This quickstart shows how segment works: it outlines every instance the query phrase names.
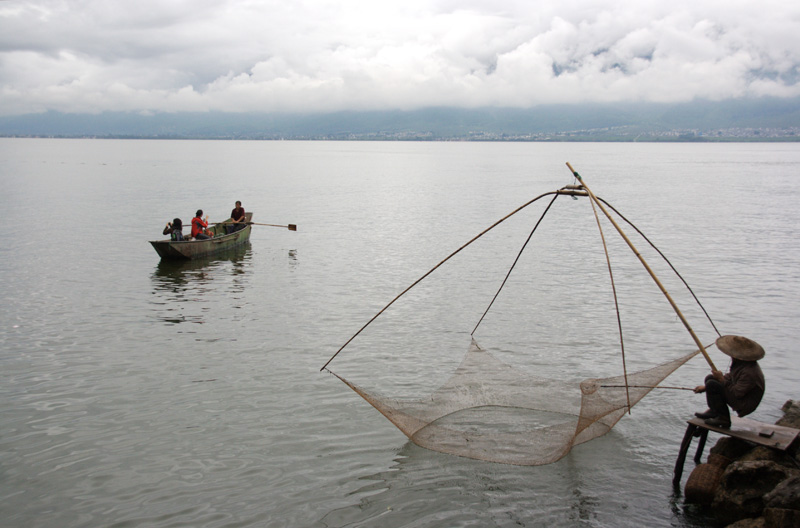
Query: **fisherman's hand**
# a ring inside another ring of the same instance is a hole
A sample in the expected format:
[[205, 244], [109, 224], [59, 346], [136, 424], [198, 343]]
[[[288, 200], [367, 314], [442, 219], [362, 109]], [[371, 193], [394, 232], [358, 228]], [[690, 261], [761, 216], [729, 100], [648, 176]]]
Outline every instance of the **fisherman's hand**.
[[714, 379], [721, 383], [724, 383], [724, 375], [721, 371], [717, 370], [712, 370], [712, 375]]
[[705, 385], [699, 385], [694, 389], [694, 393], [698, 393], [697, 394], [705, 392], [706, 388]]

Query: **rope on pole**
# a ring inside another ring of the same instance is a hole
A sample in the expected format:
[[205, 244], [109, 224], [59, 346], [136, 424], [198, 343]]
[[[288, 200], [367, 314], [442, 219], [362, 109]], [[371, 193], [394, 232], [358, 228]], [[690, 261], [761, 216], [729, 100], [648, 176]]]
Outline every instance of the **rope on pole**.
[[642, 255], [621, 228], [611, 215], [597, 198], [577, 171], [576, 172], [568, 161], [567, 166], [573, 174], [580, 182], [591, 198], [598, 206], [610, 221], [622, 237], [629, 247], [639, 259], [646, 270], [664, 295], [683, 324], [697, 345], [713, 372], [718, 370], [706, 351], [705, 347], [693, 330], [675, 302]]
[[717, 328], [714, 322], [688, 283], [672, 264], [671, 262], [651, 240], [634, 224], [623, 215], [607, 201], [601, 197], [596, 197], [607, 206], [624, 221], [629, 225], [656, 251], [682, 282], [695, 300], [697, 304], [703, 312], [711, 325], [714, 329], [718, 336], [722, 335]]
[[557, 192], [533, 228], [503, 280], [501, 285], [495, 294], [485, 311], [472, 331], [470, 335], [473, 335], [491, 308], [507, 281], [511, 273], [519, 260], [527, 245], [530, 241], [534, 233], [559, 195]]

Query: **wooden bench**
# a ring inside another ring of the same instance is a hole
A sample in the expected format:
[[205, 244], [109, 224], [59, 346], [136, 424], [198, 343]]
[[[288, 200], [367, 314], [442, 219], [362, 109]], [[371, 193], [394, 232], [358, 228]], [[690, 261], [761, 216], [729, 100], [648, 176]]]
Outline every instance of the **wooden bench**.
[[746, 418], [740, 418], [731, 416], [731, 427], [727, 429], [706, 425], [703, 419], [697, 418], [690, 419], [680, 448], [674, 471], [673, 486], [679, 488], [686, 456], [693, 437], [699, 437], [698, 447], [694, 457], [695, 463], [700, 464], [702, 455], [709, 431], [713, 431], [749, 442], [754, 444], [766, 446], [775, 449], [786, 451], [800, 433], [798, 429], [760, 422]]

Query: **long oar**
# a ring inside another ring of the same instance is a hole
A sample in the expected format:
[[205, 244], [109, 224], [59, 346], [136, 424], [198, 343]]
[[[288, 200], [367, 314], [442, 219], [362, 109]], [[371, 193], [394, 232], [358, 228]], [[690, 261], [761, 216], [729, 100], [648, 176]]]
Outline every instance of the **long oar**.
[[247, 222], [251, 225], [267, 226], [278, 227], [287, 228], [292, 231], [297, 231], [297, 227], [295, 224], [281, 225], [262, 223]]
[[671, 296], [640, 253], [611, 215], [597, 198], [588, 186], [585, 181], [573, 168], [568, 161], [567, 166], [589, 195], [590, 199], [592, 199], [613, 225], [632, 251], [637, 256], [644, 267], [664, 295], [683, 324], [697, 345], [713, 372], [718, 370], [706, 351], [706, 348], [695, 333]]
[[659, 389], [684, 390], [690, 391], [694, 391], [694, 388], [687, 387], [665, 386], [658, 386], [636, 385], [602, 385], [599, 387], [608, 388], [636, 388]]
[[[269, 226], [276, 227], [287, 228], [292, 231], [297, 231], [297, 227], [295, 224], [281, 225], [261, 223], [244, 222], [249, 225]], [[225, 221], [227, 222], [222, 222], [214, 223], [211, 225], [233, 225], [237, 222], [231, 222]]]

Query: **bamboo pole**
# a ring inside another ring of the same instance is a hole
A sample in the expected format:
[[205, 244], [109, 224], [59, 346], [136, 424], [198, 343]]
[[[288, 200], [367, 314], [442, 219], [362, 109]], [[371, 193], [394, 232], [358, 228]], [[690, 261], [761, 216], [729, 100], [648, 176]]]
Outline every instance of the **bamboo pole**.
[[615, 282], [611, 264], [609, 252], [601, 222], [594, 201], [590, 197], [590, 202], [597, 225], [605, 254], [614, 301], [615, 305], [616, 317], [618, 325], [619, 336], [621, 351], [624, 380], [626, 387], [626, 394], [628, 406], [628, 413], [631, 413], [630, 393], [627, 387], [628, 381], [623, 332], [620, 312]]
[[341, 353], [343, 349], [359, 335], [375, 320], [401, 297], [441, 266], [468, 246], [509, 218], [540, 199], [553, 194], [562, 194], [574, 196], [586, 196], [584, 192], [572, 189], [561, 189], [542, 194], [522, 205], [493, 224], [475, 236], [470, 240], [449, 255], [404, 290], [393, 299], [369, 320], [336, 351], [321, 368], [320, 371], [327, 370], [327, 366]]
[[681, 390], [694, 391], [694, 388], [687, 387], [665, 386], [656, 386], [634, 385], [602, 385], [599, 387], [606, 388], [635, 388], [658, 389]]
[[569, 162], [565, 163], [573, 174], [580, 182], [593, 201], [601, 210], [619, 233], [640, 261], [644, 267], [666, 298], [681, 321], [697, 345], [713, 372], [718, 371], [702, 343], [689, 324], [677, 305], [668, 292], [644, 258], [632, 242], [594, 194], [580, 175], [573, 168]]
[[475, 333], [496, 300], [519, 260], [527, 245], [530, 241], [534, 233], [555, 201], [558, 197], [560, 193], [555, 193], [551, 201], [548, 205], [531, 231], [527, 239], [523, 245], [501, 284], [490, 303], [470, 334], [471, 336]]

